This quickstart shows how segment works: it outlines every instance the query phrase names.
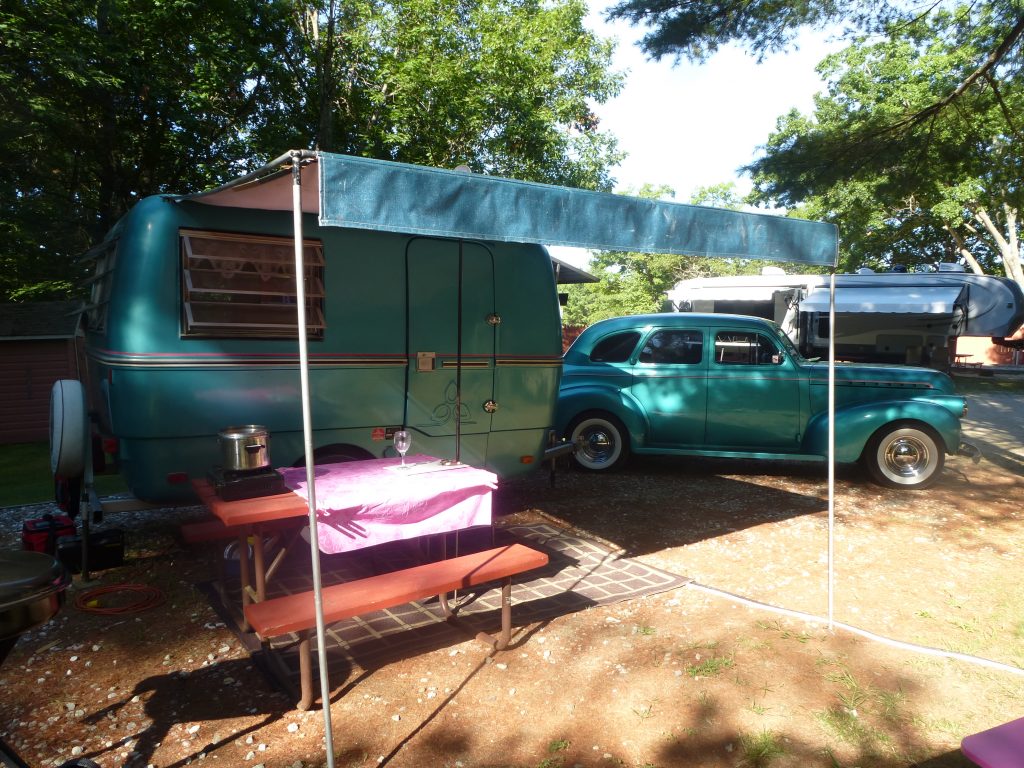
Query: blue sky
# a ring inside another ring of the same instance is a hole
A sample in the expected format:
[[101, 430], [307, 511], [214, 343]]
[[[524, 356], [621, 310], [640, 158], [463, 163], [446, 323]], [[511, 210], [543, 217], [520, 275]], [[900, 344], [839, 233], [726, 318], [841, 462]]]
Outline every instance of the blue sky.
[[[772, 56], [761, 64], [734, 45], [720, 50], [706, 64], [673, 63], [671, 59], [649, 62], [635, 44], [644, 31], [623, 22], [608, 25], [601, 16], [607, 0], [591, 0], [588, 26], [602, 37], [618, 39], [613, 69], [627, 71], [624, 89], [616, 99], [595, 108], [603, 129], [615, 134], [628, 157], [613, 173], [617, 181], [617, 191], [635, 190], [646, 183], [674, 188], [677, 202], [687, 202], [699, 188], [733, 180], [742, 193], [750, 189], [749, 179], [737, 175], [737, 169], [753, 160], [775, 126], [777, 118], [794, 107], [809, 113], [813, 107], [813, 95], [825, 87], [814, 68], [835, 45], [829, 43], [825, 34], [804, 34], [792, 51]], [[586, 262], [586, 253], [553, 248], [553, 255], [581, 266]]]

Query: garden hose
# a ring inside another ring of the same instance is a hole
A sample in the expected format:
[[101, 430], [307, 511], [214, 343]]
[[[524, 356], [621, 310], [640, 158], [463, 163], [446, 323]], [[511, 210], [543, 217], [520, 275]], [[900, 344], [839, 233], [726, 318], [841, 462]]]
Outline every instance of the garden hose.
[[[98, 587], [83, 591], [76, 596], [75, 607], [84, 612], [106, 615], [118, 615], [138, 613], [156, 607], [164, 602], [164, 594], [155, 587], [139, 584], [118, 584]], [[107, 601], [100, 598], [117, 595], [117, 598]], [[125, 594], [131, 597], [125, 599]]]

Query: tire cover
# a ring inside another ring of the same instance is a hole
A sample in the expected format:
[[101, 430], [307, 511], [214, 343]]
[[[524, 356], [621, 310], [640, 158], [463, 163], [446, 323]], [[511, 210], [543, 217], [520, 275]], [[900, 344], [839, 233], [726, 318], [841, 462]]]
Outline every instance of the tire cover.
[[50, 447], [51, 469], [54, 475], [66, 478], [80, 477], [84, 472], [86, 455], [87, 424], [84, 391], [80, 381], [74, 380], [57, 380], [51, 390], [50, 426]]

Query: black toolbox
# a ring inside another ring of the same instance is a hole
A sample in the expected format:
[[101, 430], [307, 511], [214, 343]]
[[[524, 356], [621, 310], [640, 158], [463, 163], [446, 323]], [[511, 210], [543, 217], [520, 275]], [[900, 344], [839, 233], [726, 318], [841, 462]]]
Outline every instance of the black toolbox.
[[43, 552], [54, 556], [58, 539], [64, 537], [74, 536], [76, 532], [75, 522], [69, 517], [64, 515], [45, 514], [43, 517], [24, 521], [22, 531], [22, 546], [24, 550]]
[[[88, 567], [90, 571], [107, 569], [122, 566], [124, 561], [125, 538], [123, 529], [112, 528], [90, 533], [88, 541]], [[80, 573], [82, 569], [82, 537], [78, 535], [61, 537], [57, 542], [56, 555], [66, 568], [73, 573]]]

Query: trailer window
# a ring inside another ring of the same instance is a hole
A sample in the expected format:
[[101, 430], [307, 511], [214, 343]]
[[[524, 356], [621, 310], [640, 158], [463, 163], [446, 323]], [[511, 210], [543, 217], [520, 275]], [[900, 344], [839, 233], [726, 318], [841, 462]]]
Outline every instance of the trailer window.
[[111, 291], [111, 285], [117, 250], [117, 241], [111, 241], [87, 253], [84, 259], [93, 261], [91, 273], [85, 284], [90, 286], [90, 301], [84, 308], [88, 329], [102, 333], [106, 328], [108, 307]]
[[[252, 236], [200, 231], [182, 230], [181, 235], [183, 309], [183, 335], [213, 337], [297, 338], [296, 290], [293, 241], [289, 238]], [[304, 241], [304, 281], [308, 339], [322, 339], [324, 331], [323, 247], [319, 241]]]

